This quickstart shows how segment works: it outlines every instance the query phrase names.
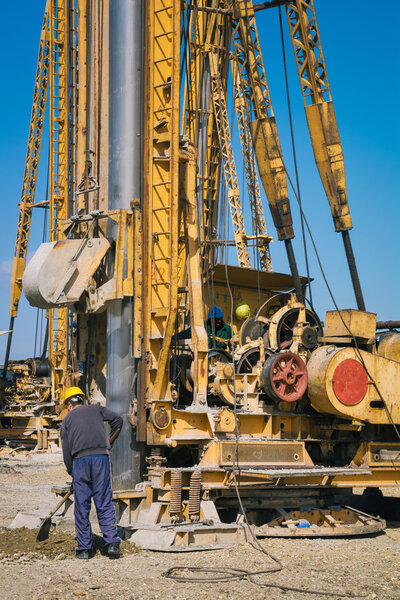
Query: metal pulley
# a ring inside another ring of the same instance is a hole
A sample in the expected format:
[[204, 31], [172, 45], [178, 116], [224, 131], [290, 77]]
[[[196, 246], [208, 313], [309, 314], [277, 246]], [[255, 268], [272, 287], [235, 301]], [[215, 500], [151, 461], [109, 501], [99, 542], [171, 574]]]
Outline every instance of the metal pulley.
[[239, 332], [240, 344], [243, 346], [248, 343], [256, 340], [263, 337], [268, 331], [268, 325], [264, 320], [260, 320], [253, 316], [246, 319], [242, 325]]
[[243, 353], [237, 364], [237, 373], [252, 373], [254, 368], [260, 360], [260, 350], [259, 346], [249, 349]]
[[25, 364], [28, 365], [30, 374], [35, 377], [51, 377], [51, 366], [49, 361], [46, 357], [45, 359], [30, 358], [25, 361]]
[[301, 334], [301, 341], [305, 348], [309, 350], [311, 350], [317, 347], [318, 343], [318, 334], [316, 328], [310, 326], [304, 328]]
[[279, 354], [274, 354], [267, 359], [263, 366], [262, 375], [263, 388], [268, 395], [278, 401], [294, 402], [300, 399], [306, 391], [308, 383], [308, 375], [306, 365], [301, 357], [291, 352], [286, 352]]
[[[180, 354], [173, 355], [170, 362], [170, 373], [175, 383], [179, 383], [179, 398], [182, 403], [187, 404], [191, 402], [193, 398], [194, 375], [193, 371], [194, 367], [193, 353], [185, 351]], [[224, 365], [224, 374], [228, 379], [233, 376], [232, 357], [229, 352], [223, 349], [213, 349], [208, 351], [209, 382], [212, 383], [215, 379], [218, 367]]]
[[[301, 343], [308, 349], [313, 349], [317, 347], [318, 343], [318, 336], [322, 336], [322, 327], [319, 318], [314, 312], [309, 309], [305, 308], [303, 304], [296, 302], [285, 306], [276, 312], [272, 317], [269, 329], [269, 346], [274, 350], [282, 350], [289, 349], [292, 343], [294, 334], [294, 330], [299, 321], [305, 319], [304, 326], [301, 336]], [[300, 320], [300, 311], [304, 311], [304, 317]]]

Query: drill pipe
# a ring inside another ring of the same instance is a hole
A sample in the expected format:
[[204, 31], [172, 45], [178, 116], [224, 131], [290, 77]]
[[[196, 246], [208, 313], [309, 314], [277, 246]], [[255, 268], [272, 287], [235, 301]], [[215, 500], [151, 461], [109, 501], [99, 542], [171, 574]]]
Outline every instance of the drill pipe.
[[[141, 149], [142, 131], [141, 115], [142, 99], [142, 18], [143, 0], [109, 0], [109, 67], [110, 71], [109, 94], [109, 209], [130, 209], [130, 201], [141, 196], [142, 153]], [[140, 468], [142, 457], [142, 450], [135, 437], [135, 433], [127, 419], [130, 407], [133, 390], [133, 384], [136, 367], [130, 351], [130, 335], [132, 320], [132, 303], [129, 298], [112, 302], [107, 312], [107, 384], [106, 401], [108, 407], [124, 417], [124, 424], [120, 435], [113, 446], [111, 453], [113, 468], [112, 479], [114, 488], [121, 491], [132, 489], [140, 480]], [[115, 227], [109, 232], [115, 235]]]

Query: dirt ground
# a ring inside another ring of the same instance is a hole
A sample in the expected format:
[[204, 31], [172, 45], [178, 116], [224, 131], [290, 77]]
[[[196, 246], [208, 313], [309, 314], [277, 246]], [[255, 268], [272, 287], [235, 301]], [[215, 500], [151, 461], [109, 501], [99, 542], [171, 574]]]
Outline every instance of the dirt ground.
[[[258, 571], [273, 567], [273, 561], [246, 543], [233, 548], [207, 552], [177, 553], [160, 553], [140, 550], [127, 542], [123, 542], [124, 557], [112, 561], [105, 556], [101, 538], [95, 536], [96, 554], [89, 562], [74, 559], [74, 527], [72, 510], [61, 520], [46, 542], [36, 543], [36, 531], [25, 529], [8, 530], [8, 526], [19, 511], [34, 511], [44, 516], [57, 504], [50, 487], [66, 483], [66, 474], [61, 461], [61, 453], [50, 455], [22, 455], [0, 459], [0, 599], [5, 600], [17, 599], [28, 600], [89, 598], [104, 600], [111, 598], [137, 600], [222, 600], [274, 599], [296, 600], [322, 598], [321, 590], [332, 594], [326, 598], [338, 599], [343, 594], [352, 594], [352, 597], [382, 600], [400, 600], [400, 523], [390, 522], [385, 533], [367, 538], [325, 539], [267, 539], [260, 541], [263, 547], [282, 561], [284, 568], [281, 572], [254, 578], [257, 583], [280, 584], [310, 590], [302, 593], [261, 586], [246, 580], [237, 580], [215, 583], [181, 583], [165, 578], [162, 574], [172, 567], [188, 567], [183, 575], [197, 575], [189, 569], [202, 567], [221, 569], [224, 573], [230, 568]], [[400, 490], [391, 488], [386, 494], [400, 496]], [[96, 519], [94, 514], [92, 520], [94, 532], [99, 533]]]

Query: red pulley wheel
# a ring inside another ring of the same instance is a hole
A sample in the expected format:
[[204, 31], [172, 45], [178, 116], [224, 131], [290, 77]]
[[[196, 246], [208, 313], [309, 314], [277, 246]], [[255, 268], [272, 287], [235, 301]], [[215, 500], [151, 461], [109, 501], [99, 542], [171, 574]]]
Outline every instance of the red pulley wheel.
[[262, 375], [265, 392], [270, 396], [280, 401], [294, 402], [300, 399], [306, 391], [308, 382], [308, 375], [306, 366], [303, 360], [297, 355], [291, 352], [284, 352], [284, 353], [272, 355], [267, 360], [264, 365]]
[[361, 363], [354, 359], [346, 359], [337, 366], [333, 375], [333, 390], [338, 400], [343, 404], [349, 406], [353, 406], [359, 403], [366, 395], [368, 387], [368, 377], [366, 372]]

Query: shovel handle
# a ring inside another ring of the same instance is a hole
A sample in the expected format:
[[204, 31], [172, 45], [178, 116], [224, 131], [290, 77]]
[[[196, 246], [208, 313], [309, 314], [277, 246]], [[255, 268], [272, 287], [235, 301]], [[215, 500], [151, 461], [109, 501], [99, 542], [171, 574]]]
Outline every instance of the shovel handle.
[[51, 513], [49, 514], [47, 518], [51, 518], [59, 509], [66, 501], [71, 495], [74, 492], [70, 489], [62, 498]]
[[117, 429], [111, 436], [109, 440], [110, 445], [112, 444], [119, 434], [121, 430], [122, 429]]

